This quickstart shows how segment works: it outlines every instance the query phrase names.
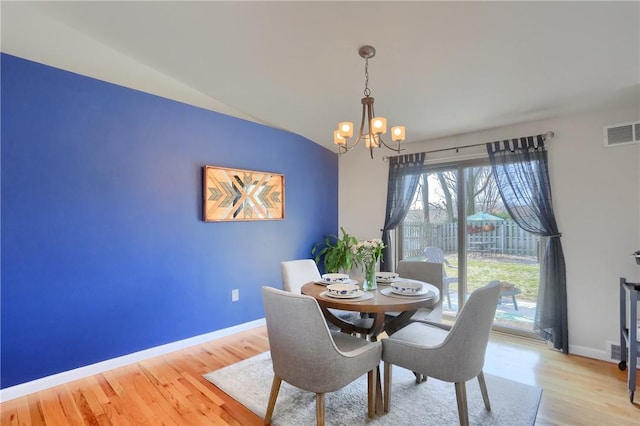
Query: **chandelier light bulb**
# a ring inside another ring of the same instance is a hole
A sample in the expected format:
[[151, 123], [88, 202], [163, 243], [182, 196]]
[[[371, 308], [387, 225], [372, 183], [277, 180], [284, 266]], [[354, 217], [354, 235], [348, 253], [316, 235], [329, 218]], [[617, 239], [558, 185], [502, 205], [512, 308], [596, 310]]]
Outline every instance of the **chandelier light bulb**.
[[338, 127], [340, 132], [341, 136], [348, 138], [353, 136], [353, 123], [351, 122], [341, 122]]
[[394, 126], [396, 127], [392, 127], [391, 132], [392, 136], [392, 140], [398, 142], [405, 140], [405, 127], [403, 126]]
[[334, 143], [339, 146], [346, 145], [346, 138], [342, 136], [340, 130], [334, 130]]
[[382, 134], [386, 133], [386, 118], [382, 117], [374, 117], [371, 121], [372, 132], [376, 134]]
[[365, 147], [368, 148], [378, 148], [380, 144], [379, 141], [379, 136], [377, 135], [370, 135], [366, 134], [368, 135], [364, 135]]

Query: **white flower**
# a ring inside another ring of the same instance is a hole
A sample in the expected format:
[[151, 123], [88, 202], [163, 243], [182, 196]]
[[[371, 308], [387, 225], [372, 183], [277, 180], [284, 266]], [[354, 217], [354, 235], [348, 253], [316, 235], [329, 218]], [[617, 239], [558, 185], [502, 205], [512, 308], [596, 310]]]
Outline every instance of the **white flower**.
[[381, 256], [384, 245], [381, 239], [372, 239], [370, 240], [365, 240], [359, 241], [351, 247], [352, 252], [363, 265], [365, 265], [376, 262]]

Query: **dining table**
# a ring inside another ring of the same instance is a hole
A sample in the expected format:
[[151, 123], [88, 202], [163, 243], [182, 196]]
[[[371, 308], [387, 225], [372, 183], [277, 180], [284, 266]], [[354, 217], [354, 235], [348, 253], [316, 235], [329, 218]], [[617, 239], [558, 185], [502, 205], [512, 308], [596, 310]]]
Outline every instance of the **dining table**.
[[[326, 319], [346, 333], [356, 333], [365, 338], [375, 341], [383, 332], [389, 335], [406, 325], [418, 309], [434, 306], [440, 299], [440, 292], [436, 286], [425, 282], [402, 278], [397, 281], [409, 281], [422, 284], [422, 294], [409, 296], [394, 293], [390, 283], [378, 284], [377, 289], [359, 292], [360, 296], [352, 298], [340, 298], [329, 296], [325, 283], [317, 282], [310, 282], [303, 285], [300, 293], [315, 297]], [[373, 324], [367, 328], [362, 327], [359, 321], [345, 321], [332, 313], [330, 309], [358, 312], [364, 317], [373, 318]], [[377, 370], [375, 411], [377, 415], [384, 415], [382, 397], [381, 376], [379, 366]]]
[[[339, 298], [328, 295], [326, 285], [315, 281], [304, 284], [301, 289], [302, 294], [314, 297], [317, 301], [326, 319], [344, 332], [361, 334], [372, 340], [376, 340], [383, 332], [390, 334], [407, 324], [418, 309], [434, 306], [440, 299], [440, 292], [437, 287], [431, 284], [415, 280], [400, 278], [400, 280], [414, 282], [422, 284], [424, 294], [410, 296], [397, 294], [392, 291], [392, 286], [379, 284], [377, 289], [366, 291], [361, 291], [362, 296], [353, 298]], [[333, 314], [330, 309], [358, 312], [367, 317], [374, 319], [371, 327], [363, 328], [360, 324], [346, 321]], [[394, 315], [385, 315], [392, 312]]]

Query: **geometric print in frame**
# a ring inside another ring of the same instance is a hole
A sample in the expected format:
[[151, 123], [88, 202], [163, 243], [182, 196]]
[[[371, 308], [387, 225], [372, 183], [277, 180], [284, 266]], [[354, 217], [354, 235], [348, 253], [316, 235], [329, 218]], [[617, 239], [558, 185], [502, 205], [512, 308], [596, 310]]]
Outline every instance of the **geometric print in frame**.
[[217, 167], [205, 165], [203, 176], [204, 180], [203, 195], [203, 221], [237, 221], [270, 220], [284, 219], [284, 175], [274, 173]]

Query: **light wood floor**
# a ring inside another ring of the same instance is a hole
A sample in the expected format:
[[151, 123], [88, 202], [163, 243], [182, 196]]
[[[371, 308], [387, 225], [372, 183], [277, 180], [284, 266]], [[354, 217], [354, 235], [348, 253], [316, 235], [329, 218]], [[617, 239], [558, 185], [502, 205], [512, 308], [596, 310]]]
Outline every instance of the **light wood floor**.
[[[255, 329], [60, 386], [0, 404], [2, 425], [172, 425], [262, 425], [262, 420], [206, 381], [201, 375], [268, 350], [268, 343], [265, 326]], [[487, 354], [484, 372], [540, 387], [544, 390], [536, 425], [640, 425], [640, 388], [636, 394], [636, 405], [630, 404], [626, 388], [626, 372], [619, 371], [616, 364], [571, 355], [567, 356], [548, 349], [543, 343], [493, 332]]]

